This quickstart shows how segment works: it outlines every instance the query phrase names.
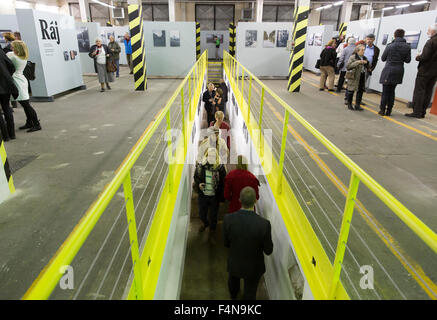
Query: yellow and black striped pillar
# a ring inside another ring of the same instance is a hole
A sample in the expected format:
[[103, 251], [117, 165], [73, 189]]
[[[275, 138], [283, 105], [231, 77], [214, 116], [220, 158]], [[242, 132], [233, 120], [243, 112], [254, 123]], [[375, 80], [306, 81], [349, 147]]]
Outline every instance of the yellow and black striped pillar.
[[147, 87], [146, 67], [145, 54], [144, 34], [143, 27], [142, 11], [142, 7], [136, 4], [128, 5], [129, 26], [131, 37], [133, 70], [135, 83], [135, 90], [144, 91]]
[[230, 23], [229, 26], [229, 54], [234, 57], [235, 57], [236, 49], [236, 28], [234, 24], [235, 23]]
[[196, 60], [198, 60], [199, 59], [201, 55], [200, 40], [200, 23], [196, 22]]
[[4, 146], [4, 142], [0, 133], [0, 156], [4, 172], [6, 177], [6, 181], [7, 183], [11, 194], [15, 192], [15, 188], [13, 182], [13, 180], [8, 161], [6, 151]]
[[342, 22], [344, 23], [341, 23], [339, 30], [339, 35], [341, 35], [346, 36], [347, 28], [347, 22]]
[[290, 55], [289, 63], [288, 84], [288, 92], [300, 92], [301, 79], [303, 67], [304, 52], [305, 46], [307, 29], [309, 12], [309, 0], [300, 1], [299, 6], [295, 10], [294, 17], [293, 42], [294, 44], [293, 49]]

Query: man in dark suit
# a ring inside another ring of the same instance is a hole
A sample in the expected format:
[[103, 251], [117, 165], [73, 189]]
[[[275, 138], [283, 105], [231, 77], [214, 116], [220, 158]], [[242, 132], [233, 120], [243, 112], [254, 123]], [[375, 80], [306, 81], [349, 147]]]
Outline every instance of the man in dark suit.
[[419, 61], [418, 69], [413, 96], [413, 112], [405, 114], [405, 116], [417, 118], [425, 118], [426, 110], [430, 103], [432, 97], [434, 86], [437, 80], [437, 23], [428, 28], [428, 32], [427, 33], [430, 38], [426, 43], [421, 54], [416, 57], [416, 61]]
[[13, 112], [9, 104], [11, 94], [14, 98], [18, 98], [18, 90], [16, 86], [12, 77], [13, 73], [15, 72], [15, 68], [12, 62], [1, 49], [0, 51], [0, 103], [6, 122], [6, 124], [4, 120], [2, 115], [0, 113], [0, 128], [2, 139], [5, 141], [16, 138], [15, 134]]
[[244, 278], [244, 294], [243, 299], [248, 300], [255, 300], [258, 284], [261, 277], [265, 272], [264, 253], [269, 256], [273, 250], [273, 245], [271, 235], [271, 226], [269, 221], [261, 217], [254, 212], [254, 208], [256, 201], [256, 191], [251, 187], [244, 187], [240, 193], [241, 209], [237, 212], [226, 215], [224, 219], [224, 245], [229, 248], [228, 263], [227, 270], [229, 274], [228, 283], [231, 299], [235, 300], [240, 288], [240, 279]]

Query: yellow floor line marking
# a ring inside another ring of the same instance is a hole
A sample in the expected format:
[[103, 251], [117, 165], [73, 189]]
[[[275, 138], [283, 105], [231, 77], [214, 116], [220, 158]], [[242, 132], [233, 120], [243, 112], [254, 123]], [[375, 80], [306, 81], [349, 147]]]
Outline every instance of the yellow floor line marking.
[[[411, 126], [387, 116], [383, 116], [384, 119], [388, 120], [404, 127], [421, 135], [431, 139], [435, 141], [437, 141], [437, 137], [436, 137], [421, 130], [415, 128]], [[319, 86], [311, 82], [309, 81], [311, 80], [301, 79], [305, 82], [311, 85], [312, 86], [319, 88]], [[368, 107], [364, 106], [361, 106], [365, 109], [372, 112], [373, 113], [378, 114], [378, 112]], [[334, 92], [328, 91], [329, 94], [331, 94], [335, 96], [339, 96], [338, 94]]]
[[[358, 212], [365, 221], [384, 243], [416, 281], [428, 295], [432, 299], [437, 299], [437, 285], [426, 275], [421, 266], [405, 253], [395, 239], [390, 234], [368, 210], [364, 206], [357, 198], [356, 200]], [[317, 154], [313, 148], [296, 132], [290, 124], [288, 124], [288, 131], [298, 140], [303, 144], [310, 156], [341, 193], [346, 197], [348, 188], [343, 183], [328, 166]], [[279, 121], [283, 122], [283, 118], [266, 97], [264, 99]], [[260, 95], [259, 90], [255, 87], [252, 88]]]

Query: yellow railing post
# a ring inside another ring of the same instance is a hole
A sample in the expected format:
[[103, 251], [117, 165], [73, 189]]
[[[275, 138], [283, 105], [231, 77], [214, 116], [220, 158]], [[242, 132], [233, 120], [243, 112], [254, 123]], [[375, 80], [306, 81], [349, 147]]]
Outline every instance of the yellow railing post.
[[191, 111], [192, 109], [192, 103], [191, 86], [191, 79], [192, 75], [190, 74], [188, 79], [189, 87], [189, 121], [193, 120], [192, 119]]
[[262, 87], [261, 96], [260, 108], [259, 119], [259, 128], [260, 150], [261, 157], [263, 157], [264, 152], [263, 151], [263, 140], [265, 139], [262, 139], [262, 127], [263, 113], [264, 99], [265, 91], [264, 87]]
[[186, 127], [185, 119], [184, 102], [184, 89], [182, 86], [181, 91], [181, 106], [182, 124], [182, 128], [184, 143], [184, 155], [186, 155], [187, 151], [187, 146]]
[[277, 187], [277, 191], [279, 194], [282, 193], [282, 189], [283, 171], [285, 152], [286, 142], [287, 132], [288, 126], [289, 114], [288, 110], [285, 110], [285, 113], [283, 125], [283, 130], [281, 146], [281, 150], [279, 164], [279, 172], [278, 174], [279, 178]]
[[340, 280], [340, 276], [348, 237], [354, 208], [360, 180], [354, 173], [351, 173], [350, 183], [346, 200], [340, 232], [338, 241], [334, 263], [334, 269], [331, 286], [329, 292], [328, 299], [334, 299], [338, 284]]
[[135, 218], [135, 211], [134, 207], [130, 170], [123, 182], [123, 186], [125, 198], [126, 206], [126, 210], [128, 226], [129, 236], [134, 275], [133, 284], [135, 292], [135, 296], [137, 300], [143, 300], [143, 292], [142, 271], [139, 254], [139, 247], [138, 243], [137, 230]]
[[171, 128], [170, 113], [170, 109], [169, 109], [166, 114], [167, 128], [168, 149], [168, 156], [169, 174], [168, 172], [169, 178], [169, 191], [172, 192], [173, 186], [173, 160], [172, 141]]
[[250, 111], [251, 101], [251, 97], [252, 81], [252, 76], [250, 76], [249, 85], [248, 103], [248, 122], [250, 122]]

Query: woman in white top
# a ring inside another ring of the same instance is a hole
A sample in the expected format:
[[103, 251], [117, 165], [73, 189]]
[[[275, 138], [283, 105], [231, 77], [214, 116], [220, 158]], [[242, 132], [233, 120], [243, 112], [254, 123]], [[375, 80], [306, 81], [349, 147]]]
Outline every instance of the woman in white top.
[[98, 38], [96, 40], [96, 44], [91, 47], [89, 52], [89, 56], [94, 59], [94, 65], [95, 71], [98, 75], [98, 79], [101, 86], [101, 92], [105, 92], [104, 85], [106, 82], [107, 89], [110, 90], [111, 88], [108, 82], [114, 82], [113, 73], [107, 71], [106, 65], [107, 61], [112, 55], [112, 53], [107, 46], [108, 45], [102, 44], [102, 39]]
[[23, 72], [27, 64], [28, 54], [28, 50], [27, 46], [23, 41], [19, 40], [12, 41], [12, 47], [13, 51], [7, 53], [8, 58], [11, 60], [15, 67], [15, 71], [12, 76], [15, 84], [19, 92], [19, 96], [15, 99], [10, 99], [13, 101], [18, 101], [24, 109], [26, 116], [26, 124], [18, 129], [22, 130], [25, 129], [30, 129], [26, 132], [31, 132], [41, 130], [41, 128], [36, 111], [32, 107], [29, 102], [28, 82]]

